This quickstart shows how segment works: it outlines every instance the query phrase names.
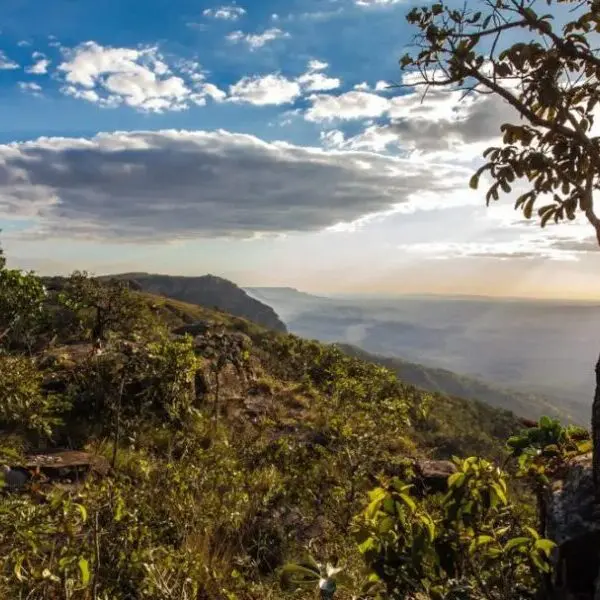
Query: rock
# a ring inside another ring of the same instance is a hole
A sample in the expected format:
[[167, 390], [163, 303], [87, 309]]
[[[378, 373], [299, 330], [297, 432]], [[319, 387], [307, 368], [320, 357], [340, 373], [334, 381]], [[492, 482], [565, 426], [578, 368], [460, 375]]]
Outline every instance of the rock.
[[594, 518], [594, 490], [592, 474], [592, 458], [590, 453], [575, 458], [571, 461], [562, 478], [554, 483], [548, 500], [547, 515], [547, 536], [559, 545], [593, 532], [600, 532], [600, 521]]
[[457, 471], [455, 464], [449, 461], [435, 460], [416, 460], [414, 466], [417, 479], [424, 489], [424, 491], [432, 493], [439, 492], [445, 492], [447, 489], [447, 483], [448, 477]]
[[173, 333], [180, 335], [188, 334], [194, 337], [203, 336], [212, 328], [213, 324], [209, 321], [198, 321], [193, 323], [183, 325], [173, 330]]
[[596, 590], [600, 590], [600, 521], [595, 513], [591, 453], [572, 459], [560, 479], [554, 482], [547, 499], [545, 536], [559, 545], [555, 557], [555, 579], [553, 583], [556, 599], [576, 599], [582, 600], [600, 598]]

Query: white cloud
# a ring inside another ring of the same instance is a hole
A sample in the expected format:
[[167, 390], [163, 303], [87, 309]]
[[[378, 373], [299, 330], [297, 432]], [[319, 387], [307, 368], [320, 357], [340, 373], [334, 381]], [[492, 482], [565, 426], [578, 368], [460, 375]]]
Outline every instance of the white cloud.
[[27, 82], [19, 81], [18, 84], [19, 89], [25, 93], [29, 93], [35, 96], [41, 96], [42, 89], [41, 86], [36, 83], [32, 82]]
[[32, 58], [37, 61], [32, 65], [25, 68], [25, 71], [30, 74], [42, 75], [48, 73], [48, 68], [51, 62], [43, 53], [37, 52], [33, 52]]
[[310, 121], [317, 122], [324, 122], [338, 119], [343, 120], [359, 119], [379, 117], [385, 114], [389, 107], [388, 100], [377, 95], [359, 90], [353, 90], [337, 96], [320, 94], [310, 96], [309, 99], [313, 105], [306, 111], [305, 118]]
[[326, 91], [338, 88], [341, 84], [341, 79], [329, 77], [320, 72], [308, 72], [298, 78], [298, 82], [302, 85], [303, 89], [308, 92], [321, 91]]
[[67, 52], [67, 60], [59, 65], [58, 70], [64, 74], [66, 84], [61, 90], [66, 94], [107, 107], [126, 105], [138, 110], [149, 112], [162, 112], [168, 110], [182, 110], [188, 107], [190, 102], [203, 105], [207, 97], [217, 98], [219, 94], [215, 92], [215, 86], [201, 85], [204, 75], [196, 70], [201, 67], [195, 62], [182, 64], [182, 73], [192, 81], [188, 83], [182, 76], [174, 75], [156, 48], [116, 48], [104, 47], [94, 42], [87, 42]]
[[330, 65], [326, 62], [324, 62], [317, 59], [314, 59], [309, 61], [308, 66], [309, 71], [318, 71], [325, 70]]
[[223, 6], [215, 8], [211, 8], [203, 10], [203, 15], [207, 17], [224, 20], [236, 20], [245, 14], [246, 14], [246, 10], [244, 8], [234, 5], [227, 6]]
[[461, 258], [483, 258], [503, 260], [526, 259], [544, 259], [568, 261], [578, 260], [578, 255], [590, 250], [583, 244], [579, 250], [576, 245], [564, 245], [558, 244], [550, 237], [530, 236], [532, 237], [521, 237], [511, 241], [497, 242], [431, 242], [399, 245], [397, 250], [429, 258], [441, 260]]
[[378, 6], [389, 6], [393, 5], [398, 4], [406, 0], [355, 0], [355, 4], [359, 6], [367, 7]]
[[298, 82], [289, 79], [279, 74], [270, 74], [265, 76], [245, 77], [229, 88], [229, 100], [233, 102], [242, 103], [248, 103], [261, 106], [268, 105], [279, 105], [292, 102], [300, 96], [301, 92], [301, 88]]
[[285, 32], [278, 28], [270, 28], [259, 34], [244, 33], [240, 30], [232, 32], [226, 36], [226, 39], [235, 43], [242, 42], [247, 44], [252, 51], [262, 47], [268, 43], [275, 40], [290, 37], [289, 33]]
[[373, 153], [327, 151], [280, 142], [266, 142], [253, 136], [217, 131], [170, 131], [101, 133], [90, 139], [44, 138], [35, 141], [0, 145], [0, 214], [33, 219], [38, 228], [27, 236], [69, 238], [161, 241], [188, 238], [226, 236], [251, 237], [257, 234], [324, 230], [340, 222], [349, 223], [367, 216], [392, 210], [427, 191], [445, 197], [459, 190], [453, 168], [436, 165], [416, 165], [409, 161]]
[[13, 70], [19, 68], [19, 64], [8, 58], [6, 54], [0, 49], [0, 70]]
[[320, 134], [320, 138], [322, 143], [325, 148], [332, 149], [339, 149], [343, 147], [345, 140], [344, 133], [340, 130], [335, 129], [335, 130], [322, 131]]

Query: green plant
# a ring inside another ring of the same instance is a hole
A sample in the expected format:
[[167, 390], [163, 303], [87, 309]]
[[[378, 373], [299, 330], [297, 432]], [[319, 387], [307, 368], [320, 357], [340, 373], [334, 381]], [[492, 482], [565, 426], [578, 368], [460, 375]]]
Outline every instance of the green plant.
[[284, 587], [290, 589], [309, 587], [315, 588], [320, 598], [324, 600], [331, 600], [334, 596], [342, 577], [343, 568], [333, 564], [331, 562], [323, 563], [318, 562], [309, 554], [304, 561], [296, 563], [290, 563], [284, 566], [282, 570], [282, 582]]
[[21, 348], [30, 349], [42, 322], [44, 306], [47, 294], [45, 289], [39, 278], [34, 273], [25, 273], [19, 270], [11, 270], [0, 267], [0, 346], [16, 349]]
[[462, 461], [457, 460], [458, 471], [448, 479], [449, 490], [444, 497], [419, 499], [411, 493], [412, 486], [396, 478], [370, 492], [368, 506], [357, 521], [357, 537], [360, 550], [369, 566], [385, 585], [390, 599], [423, 594], [431, 598], [450, 598], [457, 594], [462, 598], [511, 599], [523, 598], [524, 590], [534, 590], [550, 567], [549, 558], [554, 545], [550, 540], [543, 539], [529, 526], [521, 522], [508, 499], [504, 475], [488, 461], [472, 457]]
[[0, 354], [0, 428], [6, 432], [30, 432], [50, 437], [54, 428], [61, 422], [60, 413], [65, 408], [65, 404], [57, 397], [43, 393], [41, 387], [43, 380], [43, 373], [38, 369], [34, 360], [30, 358], [22, 356]]
[[517, 476], [526, 479], [536, 498], [539, 522], [538, 529], [540, 533], [546, 530], [546, 499], [552, 480], [568, 463], [570, 458], [592, 451], [592, 444], [589, 432], [583, 428], [571, 425], [564, 428], [558, 420], [545, 416], [539, 420], [537, 426], [524, 429], [518, 434], [510, 437], [507, 441], [507, 447], [510, 453], [510, 458], [517, 461]]

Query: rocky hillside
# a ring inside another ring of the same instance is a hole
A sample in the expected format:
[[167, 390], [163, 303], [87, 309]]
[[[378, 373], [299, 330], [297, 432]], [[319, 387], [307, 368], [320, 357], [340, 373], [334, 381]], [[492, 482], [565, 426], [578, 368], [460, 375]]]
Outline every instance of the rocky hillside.
[[245, 318], [274, 331], [285, 332], [287, 328], [272, 308], [261, 302], [251, 297], [243, 290], [235, 284], [225, 279], [211, 275], [192, 277], [175, 276], [143, 273], [128, 273], [110, 276], [135, 282], [144, 291], [169, 297], [175, 299], [209, 308], [215, 308], [233, 315]]
[[543, 415], [551, 415], [568, 422], [578, 422], [572, 416], [568, 401], [552, 403], [546, 398], [539, 395], [524, 393], [499, 387], [472, 377], [463, 376], [444, 369], [426, 366], [394, 357], [387, 357], [366, 352], [358, 347], [346, 344], [337, 344], [344, 352], [361, 359], [381, 365], [395, 372], [402, 381], [416, 386], [421, 389], [438, 393], [442, 395], [458, 397], [469, 400], [481, 401], [499, 409], [509, 410], [522, 417], [536, 419]]
[[[474, 531], [490, 531], [504, 545], [528, 542], [535, 510], [508, 501], [506, 477], [490, 461], [506, 464], [506, 438], [521, 428], [514, 414], [479, 403], [426, 391], [401, 381], [394, 372], [326, 345], [269, 329], [228, 313], [137, 290], [116, 280], [100, 281], [80, 273], [45, 286], [34, 275], [0, 269], [0, 331], [0, 395], [11, 400], [0, 404], [0, 479], [7, 488], [0, 497], [0, 598], [130, 598], [134, 600], [222, 600], [307, 599], [314, 596], [312, 588], [300, 596], [281, 575], [285, 565], [313, 549], [321, 560], [346, 564], [352, 587], [335, 598], [382, 598], [359, 593], [364, 579], [379, 584], [398, 566], [384, 545], [401, 540], [399, 562], [414, 561], [408, 579], [397, 573], [385, 586], [408, 585], [407, 593], [390, 597], [425, 597], [416, 593], [436, 586], [449, 598], [457, 577], [452, 571], [475, 542], [464, 535], [472, 512], [478, 520]], [[533, 590], [545, 559], [536, 554], [537, 563], [524, 564], [516, 553], [482, 564], [485, 571], [458, 573], [460, 586], [476, 585], [482, 579], [500, 584], [513, 576]], [[442, 494], [432, 503], [423, 496], [431, 492]], [[456, 489], [446, 496], [449, 474]], [[448, 463], [451, 456], [474, 457]], [[417, 577], [422, 565], [432, 568]], [[389, 519], [382, 510], [395, 512]]]

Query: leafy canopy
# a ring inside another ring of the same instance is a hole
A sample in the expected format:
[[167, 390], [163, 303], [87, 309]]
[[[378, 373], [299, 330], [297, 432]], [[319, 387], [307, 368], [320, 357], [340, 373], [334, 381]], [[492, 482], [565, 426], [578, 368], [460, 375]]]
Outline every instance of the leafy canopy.
[[[515, 208], [521, 208], [526, 218], [531, 218], [535, 207], [543, 227], [551, 218], [556, 222], [574, 219], [581, 212], [594, 229], [600, 244], [600, 219], [594, 209], [594, 191], [600, 188], [600, 139], [593, 130], [600, 94], [600, 59], [597, 55], [593, 39], [600, 30], [600, 0], [481, 0], [456, 9], [454, 3], [441, 1], [426, 7], [411, 9], [406, 19], [418, 29], [415, 41], [416, 50], [404, 56], [400, 62], [402, 69], [421, 74], [417, 85], [465, 90], [465, 94], [484, 93], [497, 95], [515, 109], [515, 122], [502, 124], [502, 144], [485, 150], [486, 162], [471, 179], [471, 188], [477, 188], [481, 176], [486, 173], [492, 180], [485, 201], [498, 200], [500, 193], [511, 193], [517, 184], [526, 189], [517, 199]], [[552, 12], [567, 12], [567, 21], [561, 26], [557, 25]]]

